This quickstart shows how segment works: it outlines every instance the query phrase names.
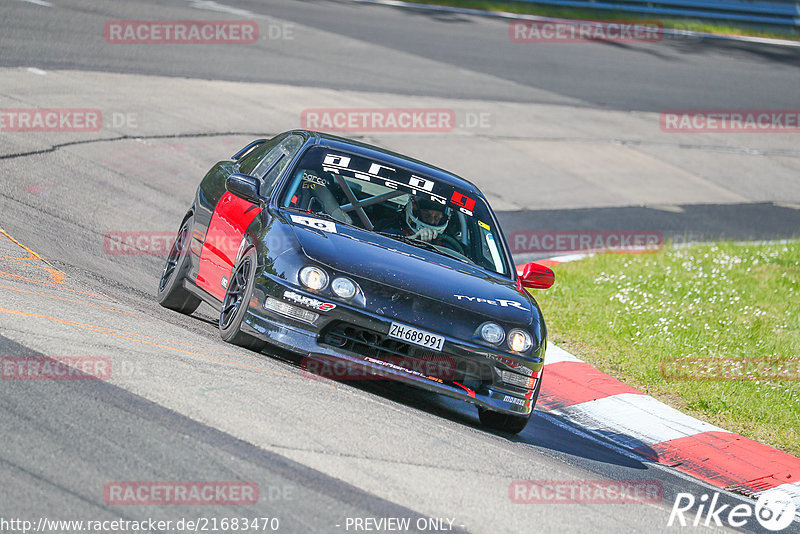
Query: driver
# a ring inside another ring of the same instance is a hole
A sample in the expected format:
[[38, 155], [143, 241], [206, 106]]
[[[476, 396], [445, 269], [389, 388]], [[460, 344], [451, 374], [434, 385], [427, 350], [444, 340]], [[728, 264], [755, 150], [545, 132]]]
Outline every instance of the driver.
[[442, 244], [438, 238], [443, 233], [449, 222], [452, 209], [445, 206], [435, 201], [412, 196], [399, 216], [399, 220], [396, 220], [383, 231], [400, 234], [436, 244]]

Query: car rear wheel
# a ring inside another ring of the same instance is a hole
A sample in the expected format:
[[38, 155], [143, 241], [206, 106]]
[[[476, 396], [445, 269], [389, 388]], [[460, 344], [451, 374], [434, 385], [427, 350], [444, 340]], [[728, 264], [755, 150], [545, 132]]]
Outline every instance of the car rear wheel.
[[188, 291], [183, 285], [183, 280], [190, 264], [189, 259], [189, 246], [193, 219], [191, 215], [182, 225], [171, 248], [161, 276], [158, 288], [158, 301], [161, 306], [186, 314], [192, 314], [201, 303], [201, 299]]
[[[483, 425], [491, 429], [513, 434], [519, 433], [527, 426], [532, 414], [520, 415], [506, 414], [478, 407], [478, 411], [480, 420]], [[543, 368], [540, 372], [532, 402], [532, 411], [535, 406], [539, 395], [543, 374]]]
[[219, 328], [222, 339], [227, 342], [254, 350], [259, 351], [266, 346], [265, 342], [241, 331], [242, 324], [253, 293], [257, 259], [255, 250], [250, 248], [242, 257], [236, 266], [230, 278], [222, 305], [219, 321]]

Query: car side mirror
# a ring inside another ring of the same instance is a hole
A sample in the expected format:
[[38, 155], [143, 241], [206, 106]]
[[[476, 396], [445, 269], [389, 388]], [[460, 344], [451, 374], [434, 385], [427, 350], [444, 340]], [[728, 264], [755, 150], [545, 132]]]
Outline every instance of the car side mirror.
[[259, 205], [263, 202], [260, 196], [260, 187], [261, 183], [259, 179], [249, 175], [237, 173], [232, 173], [226, 180], [226, 190], [236, 196], [255, 204]]
[[523, 287], [535, 289], [545, 289], [549, 288], [554, 284], [555, 278], [554, 272], [549, 268], [534, 262], [532, 262], [525, 265], [520, 276], [520, 282]]

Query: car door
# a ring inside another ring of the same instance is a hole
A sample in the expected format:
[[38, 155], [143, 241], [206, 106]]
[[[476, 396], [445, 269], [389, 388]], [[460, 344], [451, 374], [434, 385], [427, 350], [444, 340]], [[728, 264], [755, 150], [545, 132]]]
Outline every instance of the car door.
[[[245, 234], [253, 221], [262, 211], [262, 206], [254, 204], [225, 191], [217, 203], [210, 221], [201, 252], [196, 282], [199, 287], [221, 301], [224, 297], [231, 272], [238, 258]], [[298, 134], [291, 134], [281, 141], [271, 149], [256, 156], [252, 155], [241, 162], [234, 172], [247, 173], [260, 179], [262, 184], [260, 189], [262, 196], [268, 196], [280, 177], [304, 143], [304, 137]]]

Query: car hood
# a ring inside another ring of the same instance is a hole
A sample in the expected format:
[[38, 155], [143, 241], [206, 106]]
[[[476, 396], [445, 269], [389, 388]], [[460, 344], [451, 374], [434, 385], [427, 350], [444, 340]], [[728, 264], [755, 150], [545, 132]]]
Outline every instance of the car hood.
[[310, 259], [327, 266], [334, 271], [372, 282], [378, 285], [396, 290], [394, 298], [413, 295], [434, 301], [437, 308], [443, 305], [448, 308], [456, 307], [493, 320], [515, 323], [530, 324], [534, 312], [529, 299], [516, 288], [516, 284], [510, 280], [501, 280], [463, 262], [386, 237], [347, 226], [336, 224], [335, 232], [317, 230], [302, 225], [292, 224], [294, 230], [304, 254]]

